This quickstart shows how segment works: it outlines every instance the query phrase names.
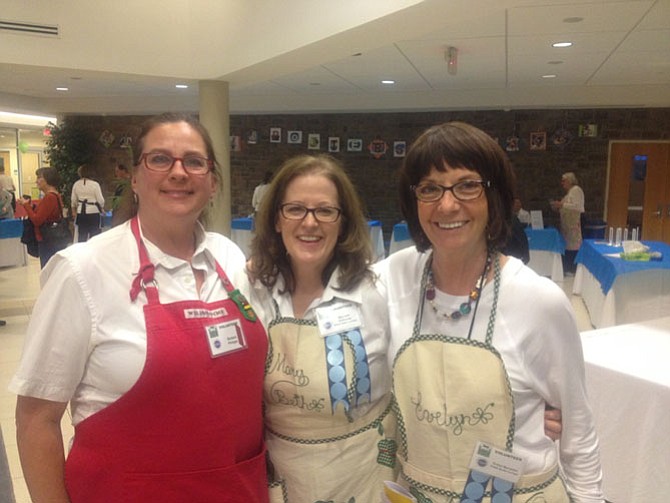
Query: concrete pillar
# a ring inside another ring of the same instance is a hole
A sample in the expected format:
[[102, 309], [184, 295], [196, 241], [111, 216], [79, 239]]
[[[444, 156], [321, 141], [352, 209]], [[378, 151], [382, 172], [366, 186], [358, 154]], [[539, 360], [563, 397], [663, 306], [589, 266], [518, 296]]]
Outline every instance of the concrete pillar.
[[213, 141], [215, 154], [220, 166], [219, 175], [221, 182], [218, 192], [211, 204], [205, 224], [208, 230], [214, 231], [230, 236], [231, 226], [231, 184], [230, 161], [230, 132], [229, 109], [229, 87], [227, 82], [219, 81], [199, 81], [199, 120], [207, 128]]

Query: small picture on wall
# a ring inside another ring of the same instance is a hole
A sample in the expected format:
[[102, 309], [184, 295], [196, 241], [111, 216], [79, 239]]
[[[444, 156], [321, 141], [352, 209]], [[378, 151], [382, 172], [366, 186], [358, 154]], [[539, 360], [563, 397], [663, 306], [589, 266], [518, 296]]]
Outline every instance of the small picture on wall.
[[307, 145], [308, 149], [313, 150], [319, 150], [320, 148], [320, 134], [316, 133], [312, 133], [308, 134], [308, 143]]
[[352, 152], [358, 152], [362, 151], [363, 142], [362, 139], [355, 138], [351, 138], [347, 140], [347, 151]]
[[242, 151], [241, 150], [241, 137], [236, 135], [230, 137], [230, 141], [231, 141], [230, 145], [231, 151], [236, 152]]
[[394, 141], [393, 144], [393, 157], [398, 158], [400, 158], [405, 157], [406, 151], [406, 141]]
[[546, 132], [530, 132], [530, 150], [546, 150]]
[[257, 130], [253, 129], [247, 132], [247, 144], [257, 144], [258, 140], [258, 134]]
[[338, 137], [328, 137], [328, 151], [331, 152], [339, 152], [340, 150], [340, 138]]
[[273, 143], [280, 143], [281, 141], [281, 128], [277, 127], [271, 127], [270, 130], [270, 142]]
[[581, 137], [596, 137], [597, 135], [597, 125], [595, 124], [581, 124], [583, 125], [579, 125], [578, 134]]
[[302, 131], [298, 131], [294, 130], [292, 131], [288, 131], [287, 136], [287, 143], [292, 144], [301, 144], [302, 142]]
[[519, 138], [515, 136], [509, 136], [511, 137], [507, 137], [505, 145], [505, 150], [509, 152], [518, 151], [519, 149]]

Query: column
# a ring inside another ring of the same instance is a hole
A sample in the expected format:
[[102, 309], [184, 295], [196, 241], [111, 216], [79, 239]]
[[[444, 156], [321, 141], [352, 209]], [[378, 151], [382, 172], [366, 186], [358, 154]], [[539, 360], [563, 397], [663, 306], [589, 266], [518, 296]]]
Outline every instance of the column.
[[199, 120], [208, 129], [214, 145], [214, 151], [220, 167], [218, 174], [220, 179], [219, 189], [210, 206], [205, 224], [208, 230], [214, 231], [230, 236], [231, 226], [231, 185], [230, 162], [230, 134], [229, 111], [229, 87], [227, 82], [221, 81], [199, 81]]

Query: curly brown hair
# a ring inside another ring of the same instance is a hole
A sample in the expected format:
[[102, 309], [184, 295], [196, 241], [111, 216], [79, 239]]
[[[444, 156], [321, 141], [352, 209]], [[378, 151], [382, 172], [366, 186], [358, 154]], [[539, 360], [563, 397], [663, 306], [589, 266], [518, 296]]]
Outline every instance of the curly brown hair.
[[273, 287], [280, 273], [284, 280], [286, 292], [295, 292], [295, 279], [281, 234], [276, 231], [275, 227], [279, 214], [279, 208], [282, 203], [289, 184], [297, 177], [308, 175], [322, 175], [332, 181], [336, 187], [339, 199], [338, 204], [341, 209], [341, 228], [332, 258], [322, 272], [322, 284], [326, 286], [336, 266], [340, 269], [339, 287], [344, 291], [350, 291], [359, 285], [364, 278], [372, 278], [371, 266], [373, 255], [369, 230], [365, 217], [361, 201], [351, 181], [338, 161], [329, 155], [299, 155], [286, 161], [274, 177], [257, 213], [255, 221], [255, 234], [251, 247], [250, 270], [252, 277], [259, 279], [266, 287]]

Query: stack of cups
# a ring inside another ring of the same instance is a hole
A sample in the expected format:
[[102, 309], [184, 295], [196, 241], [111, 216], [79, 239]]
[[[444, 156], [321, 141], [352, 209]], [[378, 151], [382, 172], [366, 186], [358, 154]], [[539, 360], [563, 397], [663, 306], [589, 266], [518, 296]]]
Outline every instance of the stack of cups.
[[609, 229], [609, 235], [608, 244], [609, 246], [613, 246], [614, 242], [614, 229], [615, 228], [611, 227]]
[[617, 226], [616, 231], [615, 243], [614, 245], [618, 247], [621, 246], [622, 240], [622, 228]]

